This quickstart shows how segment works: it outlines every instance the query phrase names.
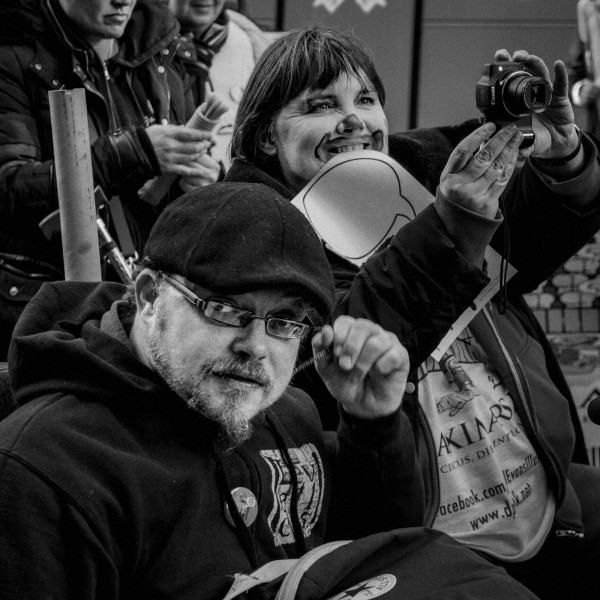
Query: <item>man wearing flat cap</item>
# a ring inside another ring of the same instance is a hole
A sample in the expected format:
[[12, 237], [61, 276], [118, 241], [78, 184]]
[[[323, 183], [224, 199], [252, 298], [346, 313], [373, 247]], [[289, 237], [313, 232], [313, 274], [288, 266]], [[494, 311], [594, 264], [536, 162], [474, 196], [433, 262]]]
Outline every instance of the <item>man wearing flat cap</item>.
[[[345, 317], [315, 332], [315, 324], [326, 323], [333, 305], [333, 280], [320, 242], [307, 220], [290, 203], [263, 185], [230, 183], [213, 185], [188, 193], [163, 212], [149, 237], [141, 270], [128, 294], [122, 284], [66, 282], [47, 283], [25, 311], [15, 333], [8, 366], [18, 409], [0, 423], [0, 585], [3, 600], [46, 597], [89, 599], [147, 598], [210, 599], [224, 596], [236, 572], [248, 572], [269, 560], [296, 557], [325, 540], [343, 522], [347, 538], [420, 522], [420, 497], [412, 435], [399, 409], [408, 370], [407, 354], [396, 338], [371, 322]], [[318, 370], [344, 414], [336, 447], [327, 440], [310, 397], [289, 386], [299, 347], [311, 339], [315, 353], [331, 345], [334, 351], [317, 362]], [[380, 478], [382, 460], [396, 464], [393, 481]], [[386, 488], [407, 490], [391, 497]], [[334, 464], [341, 483], [334, 487]], [[334, 514], [325, 530], [325, 514]]]
[[[273, 560], [298, 557], [328, 539], [351, 539], [390, 529], [421, 524], [423, 499], [412, 433], [400, 406], [408, 371], [407, 355], [397, 338], [371, 322], [344, 316], [327, 325], [334, 298], [332, 275], [320, 241], [305, 218], [288, 201], [261, 184], [225, 183], [194, 190], [169, 206], [157, 221], [146, 244], [145, 257], [131, 291], [116, 283], [49, 282], [29, 304], [17, 326], [9, 355], [11, 382], [19, 408], [0, 423], [0, 587], [2, 600], [76, 599], [81, 600], [216, 600], [224, 597], [236, 573], [247, 573]], [[317, 371], [340, 406], [341, 420], [335, 440], [324, 434], [312, 399], [289, 385], [300, 345], [312, 337], [313, 353], [333, 348], [316, 360]], [[448, 558], [473, 553], [445, 536], [451, 547]], [[435, 581], [436, 565], [427, 564], [428, 577], [419, 582]], [[497, 569], [477, 557], [479, 569]]]

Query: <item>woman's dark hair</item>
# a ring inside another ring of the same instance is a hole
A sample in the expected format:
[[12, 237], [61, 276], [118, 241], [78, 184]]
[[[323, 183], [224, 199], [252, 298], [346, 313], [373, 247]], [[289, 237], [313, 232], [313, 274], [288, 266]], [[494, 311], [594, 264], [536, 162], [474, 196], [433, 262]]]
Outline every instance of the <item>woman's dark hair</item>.
[[238, 108], [231, 148], [232, 158], [242, 158], [263, 167], [272, 159], [262, 150], [269, 137], [269, 130], [278, 114], [289, 102], [304, 92], [326, 88], [343, 74], [366, 78], [373, 84], [383, 106], [385, 102], [385, 89], [367, 49], [361, 40], [352, 33], [319, 26], [313, 26], [303, 29], [290, 31], [275, 40], [262, 54], [252, 72]]

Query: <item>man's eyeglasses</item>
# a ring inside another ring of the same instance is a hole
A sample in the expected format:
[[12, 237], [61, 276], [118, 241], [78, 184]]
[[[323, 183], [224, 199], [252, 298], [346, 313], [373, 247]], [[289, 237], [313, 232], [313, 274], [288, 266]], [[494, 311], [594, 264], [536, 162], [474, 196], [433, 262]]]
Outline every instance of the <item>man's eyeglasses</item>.
[[268, 334], [274, 337], [288, 339], [298, 338], [303, 339], [312, 327], [307, 324], [278, 317], [269, 316], [263, 317], [219, 301], [207, 300], [200, 299], [195, 293], [182, 283], [166, 274], [161, 273], [162, 277], [185, 298], [199, 309], [204, 316], [217, 322], [234, 327], [246, 327], [253, 319], [260, 319], [265, 321], [266, 330]]

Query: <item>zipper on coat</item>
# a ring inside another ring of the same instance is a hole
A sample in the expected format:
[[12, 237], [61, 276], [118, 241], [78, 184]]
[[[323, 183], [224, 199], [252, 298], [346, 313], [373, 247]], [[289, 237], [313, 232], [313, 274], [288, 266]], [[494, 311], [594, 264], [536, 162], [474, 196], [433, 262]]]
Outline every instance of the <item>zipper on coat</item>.
[[111, 78], [106, 61], [102, 61], [102, 67], [105, 80], [107, 98], [106, 98], [108, 107], [109, 119], [109, 130], [113, 135], [117, 135], [121, 133], [122, 129], [117, 121], [117, 116], [114, 107], [115, 105], [111, 90]]
[[549, 462], [557, 487], [557, 501], [564, 493], [564, 487], [560, 475], [560, 470], [550, 449], [540, 433], [539, 425], [531, 397], [529, 384], [524, 370], [517, 356], [513, 358], [508, 351], [497, 329], [493, 319], [491, 302], [489, 302], [482, 312], [494, 335], [497, 343], [510, 370], [518, 393], [525, 406], [529, 419], [529, 430], [530, 442], [535, 446], [536, 441], [543, 453], [540, 454], [540, 458], [544, 464]]
[[559, 529], [555, 531], [556, 536], [561, 538], [565, 537], [570, 538], [584, 538], [584, 533], [579, 531]]

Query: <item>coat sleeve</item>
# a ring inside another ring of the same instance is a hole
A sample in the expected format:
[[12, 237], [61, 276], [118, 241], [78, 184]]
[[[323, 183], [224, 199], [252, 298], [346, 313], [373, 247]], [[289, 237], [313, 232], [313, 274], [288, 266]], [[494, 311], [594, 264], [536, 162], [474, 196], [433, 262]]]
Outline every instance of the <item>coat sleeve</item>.
[[3, 600], [20, 600], [24, 598], [77, 598], [81, 600], [105, 600], [119, 598], [119, 579], [117, 569], [86, 516], [60, 489], [55, 488], [25, 464], [5, 455], [0, 455], [0, 585]]
[[0, 205], [4, 219], [10, 219], [14, 222], [29, 222], [36, 227], [39, 221], [58, 206], [53, 183], [54, 170], [53, 161], [42, 159], [40, 136], [32, 104], [26, 90], [24, 66], [20, 62], [18, 53], [7, 46], [1, 49], [0, 60]]
[[354, 539], [374, 533], [402, 527], [422, 526], [423, 522], [423, 506], [424, 499], [423, 484], [418, 466], [412, 429], [404, 412], [400, 410], [390, 416], [370, 421], [355, 418], [343, 413], [338, 430], [338, 446], [334, 464], [332, 498], [328, 514], [327, 539]]
[[[386, 248], [376, 254], [363, 266], [350, 285], [336, 277], [337, 292], [344, 291], [338, 304], [338, 313], [370, 319], [396, 334], [408, 351], [412, 367], [416, 368], [432, 351], [451, 326], [488, 282], [487, 276], [480, 266], [472, 262], [472, 253], [461, 239], [455, 240], [452, 235], [457, 231], [479, 231], [483, 222], [472, 214], [460, 214], [455, 210], [439, 210], [448, 203], [438, 191], [435, 204], [425, 209], [414, 219], [399, 230]], [[440, 175], [455, 145], [478, 126], [477, 121], [471, 120], [458, 126], [416, 130], [390, 136], [390, 155], [407, 169], [429, 191], [436, 192]], [[478, 243], [475, 254], [482, 254], [497, 227], [497, 222], [492, 232], [488, 229]], [[459, 220], [448, 221], [448, 215], [457, 215]]]
[[118, 135], [107, 133], [99, 137], [92, 145], [92, 162], [94, 181], [95, 185], [100, 185], [107, 196], [118, 195], [124, 178], [143, 182], [161, 173], [157, 158], [149, 138], [143, 127], [129, 127], [121, 130]]
[[[565, 181], [559, 181], [537, 170], [530, 159], [516, 175], [505, 194], [503, 209], [505, 220], [492, 241], [492, 245], [500, 252], [508, 256], [510, 262], [519, 272], [508, 284], [520, 293], [529, 292], [551, 276], [557, 269], [591, 239], [600, 226], [600, 164], [598, 154], [598, 140], [584, 134], [583, 141], [587, 162], [585, 169], [575, 178]], [[510, 240], [509, 250], [504, 246], [507, 232]], [[586, 208], [576, 208], [584, 203]]]
[[[408, 350], [413, 365], [418, 365], [436, 346], [438, 341], [486, 283], [485, 274], [469, 260], [472, 255], [465, 251], [464, 242], [480, 224], [475, 219], [458, 224], [448, 221], [443, 211], [426, 209], [396, 234], [387, 248], [370, 259], [357, 275], [338, 308], [340, 312], [371, 319], [397, 334]], [[518, 170], [501, 200], [501, 207], [504, 220], [491, 239], [491, 245], [517, 269], [518, 273], [508, 284], [513, 290], [523, 294], [534, 289], [590, 240], [600, 226], [600, 167], [598, 155], [599, 140], [584, 134], [583, 143], [587, 158], [586, 168], [577, 176], [567, 181], [559, 181], [537, 170], [530, 159]], [[432, 135], [416, 131], [411, 133], [410, 144], [429, 147]], [[461, 136], [445, 132], [442, 137], [448, 140], [446, 151]], [[437, 152], [436, 164], [441, 165], [445, 154]], [[423, 152], [423, 161], [428, 162], [430, 152]], [[402, 148], [396, 140], [396, 152], [402, 152]], [[466, 126], [459, 133], [468, 133]], [[402, 162], [402, 155], [395, 157]]]
[[[29, 53], [21, 48], [16, 49], [6, 46], [0, 51], [0, 207], [4, 217], [19, 225], [37, 229], [39, 222], [58, 206], [52, 145], [51, 125], [39, 116], [48, 108], [47, 91], [30, 85], [26, 82]], [[105, 134], [99, 136], [91, 146], [92, 171], [95, 185], [100, 185], [108, 197], [117, 193], [124, 179], [144, 181], [161, 172], [151, 143], [143, 127], [128, 127], [118, 135]], [[31, 96], [38, 93], [40, 98]]]
[[412, 366], [416, 368], [432, 351], [451, 326], [488, 282], [487, 277], [482, 269], [465, 258], [450, 236], [434, 205], [423, 210], [414, 220], [404, 226], [392, 239], [387, 248], [373, 256], [363, 267], [355, 278], [349, 291], [338, 307], [338, 312], [375, 321], [385, 329], [395, 333], [408, 351]]

